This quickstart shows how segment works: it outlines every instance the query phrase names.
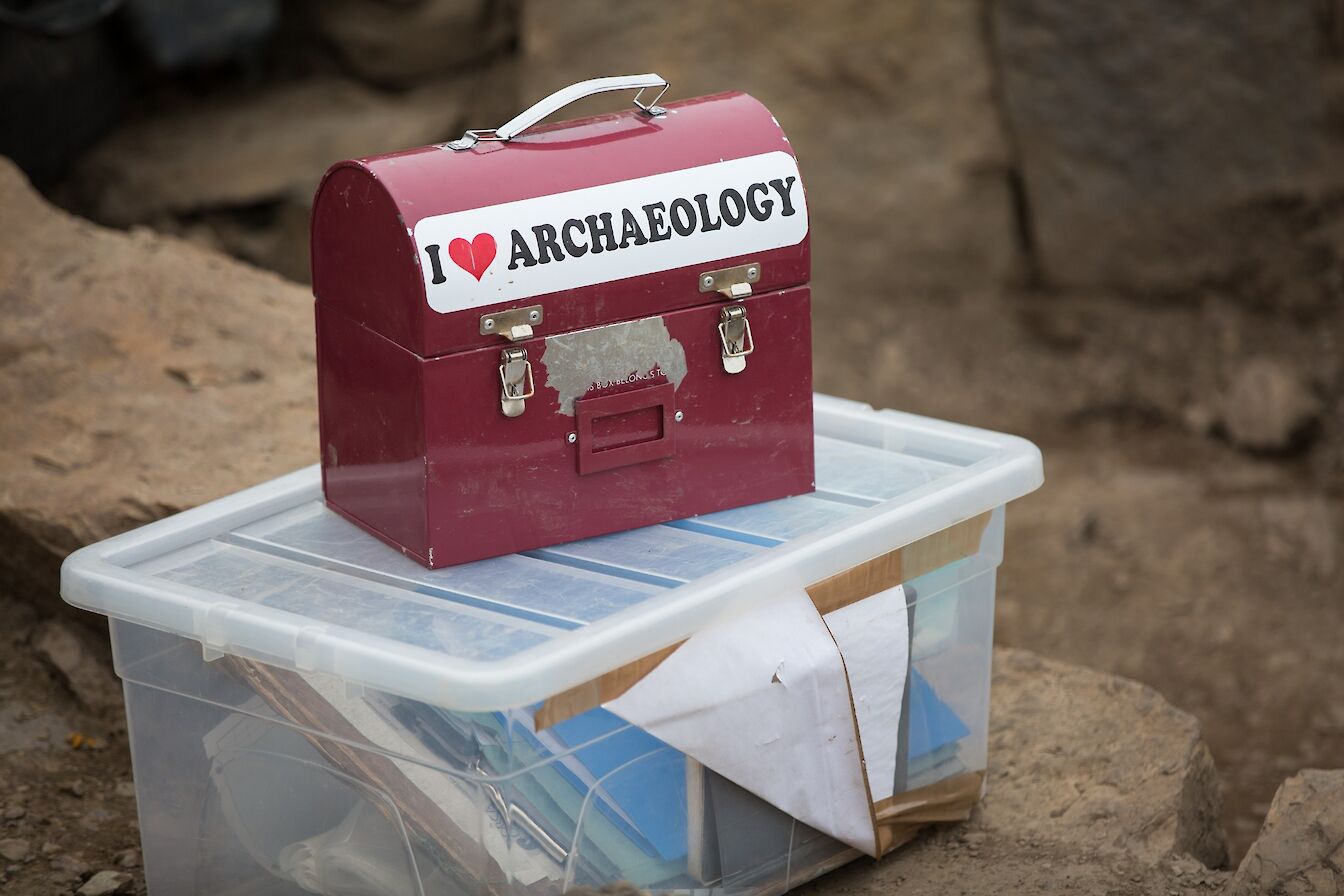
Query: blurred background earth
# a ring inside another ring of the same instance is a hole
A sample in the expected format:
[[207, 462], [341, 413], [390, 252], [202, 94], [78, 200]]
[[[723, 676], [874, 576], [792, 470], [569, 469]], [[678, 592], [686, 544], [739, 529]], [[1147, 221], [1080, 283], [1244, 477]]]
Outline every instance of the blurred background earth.
[[[815, 377], [818, 391], [1026, 436], [1045, 452], [1046, 486], [1011, 508], [997, 614], [997, 641], [1140, 680], [1199, 718], [1221, 774], [1232, 864], [1255, 837], [1278, 783], [1300, 768], [1344, 766], [1344, 1], [1336, 0], [1117, 2], [1090, 0], [893, 0], [883, 3], [411, 0], [106, 0], [2, 3], [0, 7], [0, 148], [50, 204], [132, 237], [96, 248], [117, 271], [118, 300], [135, 304], [137, 253], [195, 252], [166, 234], [279, 275], [231, 274], [241, 310], [250, 294], [308, 328], [309, 299], [280, 280], [306, 282], [308, 210], [317, 180], [331, 161], [445, 140], [501, 121], [557, 87], [598, 75], [656, 71], [672, 82], [669, 99], [727, 90], [746, 90], [769, 106], [796, 146], [813, 216]], [[134, 868], [131, 787], [116, 694], [100, 693], [105, 646], [57, 602], [55, 568], [65, 550], [317, 459], [310, 385], [311, 345], [244, 346], [247, 321], [215, 322], [218, 340], [162, 367], [162, 390], [236, 390], [240, 429], [283, 433], [241, 462], [251, 443], [178, 446], [131, 484], [114, 436], [143, 422], [52, 391], [63, 371], [135, 349], [134, 341], [65, 339], [24, 295], [57, 294], [61, 268], [84, 244], [52, 238], [51, 283], [16, 282], [3, 262], [52, 221], [22, 185], [0, 191], [0, 292], [9, 322], [0, 326], [0, 598], [7, 646], [0, 672], [0, 773], [14, 784], [5, 817], [10, 828], [36, 825], [38, 795], [120, 867]], [[158, 493], [154, 478], [172, 467], [213, 469], [187, 498]], [[616, 108], [608, 96], [562, 116]], [[108, 284], [86, 284], [91, 309]]]

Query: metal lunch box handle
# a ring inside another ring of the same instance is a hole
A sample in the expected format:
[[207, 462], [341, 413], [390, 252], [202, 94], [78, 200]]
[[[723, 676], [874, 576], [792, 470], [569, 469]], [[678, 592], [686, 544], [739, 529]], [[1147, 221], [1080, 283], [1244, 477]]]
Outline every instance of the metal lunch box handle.
[[[656, 105], [668, 89], [670, 83], [655, 73], [606, 77], [578, 82], [553, 93], [499, 127], [492, 129], [467, 130], [462, 137], [445, 144], [454, 151], [467, 150], [482, 141], [509, 141], [537, 123], [565, 106], [584, 98], [601, 93], [622, 90], [638, 90], [632, 103], [649, 116], [659, 116], [667, 112], [663, 107]], [[650, 103], [642, 103], [640, 98], [646, 89], [661, 88]]]

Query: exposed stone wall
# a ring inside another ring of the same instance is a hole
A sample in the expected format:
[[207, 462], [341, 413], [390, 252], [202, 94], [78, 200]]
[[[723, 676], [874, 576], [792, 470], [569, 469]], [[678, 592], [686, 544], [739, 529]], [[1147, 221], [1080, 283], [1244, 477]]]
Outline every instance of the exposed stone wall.
[[[341, 0], [292, 4], [267, 53], [273, 77], [240, 81], [197, 101], [189, 91], [152, 103], [152, 115], [128, 119], [84, 157], [56, 192], [66, 206], [107, 224], [144, 224], [181, 233], [299, 279], [307, 277], [305, 218], [312, 183], [329, 160], [441, 140], [469, 126], [490, 126], [560, 86], [597, 75], [655, 70], [672, 80], [672, 97], [745, 89], [770, 105], [798, 148], [811, 201], [818, 295], [877, 302], [911, 290], [957, 295], [986, 287], [1022, 285], [1184, 297], [1214, 287], [1251, 304], [1315, 317], [1344, 296], [1344, 19], [1339, 0], [1099, 3], [1074, 0], [837, 0], [825, 3], [604, 0]], [[565, 116], [616, 108], [625, 100], [609, 96], [568, 109]]]
[[[1284, 0], [1270, 4], [1212, 0], [1174, 4], [1158, 2], [1097, 3], [1074, 0], [993, 1], [991, 46], [996, 58], [1010, 140], [1015, 147], [1031, 223], [1035, 263], [1043, 280], [1054, 285], [1172, 290], [1206, 282], [1256, 277], [1260, 266], [1279, 261], [1264, 251], [1267, 243], [1277, 255], [1287, 241], [1274, 231], [1291, 226], [1304, 205], [1341, 217], [1335, 205], [1344, 187], [1344, 96], [1332, 82], [1341, 66], [1330, 32], [1329, 5], [1315, 0]], [[1338, 277], [1344, 248], [1308, 222], [1298, 221], [1294, 233], [1333, 258], [1297, 258], [1303, 276], [1322, 273], [1314, 266], [1327, 263]], [[1342, 296], [1339, 282], [1321, 287]], [[1248, 227], [1248, 218], [1270, 226]]]
[[[882, 292], [990, 285], [1011, 279], [1018, 266], [1008, 150], [997, 115], [991, 61], [985, 50], [983, 9], [975, 0], [905, 0], [878, 4], [862, 1], [789, 4], [706, 0], [670, 5], [644, 0], [614, 4], [592, 0], [563, 3], [529, 2], [523, 11], [521, 81], [524, 103], [572, 82], [600, 74], [657, 71], [672, 83], [670, 98], [742, 89], [766, 103], [783, 126], [800, 158], [812, 216], [814, 281], [818, 294], [870, 299]], [[607, 95], [576, 107], [589, 112], [618, 108], [626, 99]]]
[[566, 3], [529, 3], [523, 12], [523, 98], [599, 73], [656, 70], [670, 79], [677, 97], [734, 88], [751, 92], [771, 106], [797, 146], [813, 201], [817, 286], [847, 292], [921, 288], [947, 291], [1026, 280], [1041, 286], [1169, 293], [1215, 284], [1233, 286], [1257, 301], [1313, 310], [1344, 295], [1344, 69], [1339, 4], [1323, 0], [1249, 4], [1232, 1], [1103, 3], [1068, 0], [899, 0], [894, 2], [803, 4], [787, 9], [769, 2], [662, 4], [649, 0], [613, 4], [582, 0]]

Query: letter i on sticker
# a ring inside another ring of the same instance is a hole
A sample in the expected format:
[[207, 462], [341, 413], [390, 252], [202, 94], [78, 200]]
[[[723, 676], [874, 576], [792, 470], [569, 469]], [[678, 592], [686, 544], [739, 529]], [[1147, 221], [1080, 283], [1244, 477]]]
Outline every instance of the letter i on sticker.
[[431, 244], [424, 247], [425, 252], [428, 256], [431, 266], [432, 276], [431, 284], [438, 285], [444, 283], [447, 279], [444, 274], [440, 258], [441, 245], [435, 244]]

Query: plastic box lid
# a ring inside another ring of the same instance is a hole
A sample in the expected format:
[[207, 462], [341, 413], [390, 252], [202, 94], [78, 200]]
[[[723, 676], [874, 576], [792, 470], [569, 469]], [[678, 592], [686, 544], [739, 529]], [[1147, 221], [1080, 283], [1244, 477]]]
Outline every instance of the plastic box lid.
[[366, 534], [324, 507], [316, 465], [84, 548], [67, 557], [61, 573], [62, 596], [72, 605], [200, 641], [207, 656], [231, 654], [306, 672], [330, 673], [351, 682], [460, 711], [484, 711], [530, 705], [688, 637], [715, 619], [781, 592], [805, 586], [1013, 500], [1039, 487], [1043, 476], [1040, 450], [1024, 439], [819, 395], [815, 399], [817, 492], [554, 547], [430, 571]]

